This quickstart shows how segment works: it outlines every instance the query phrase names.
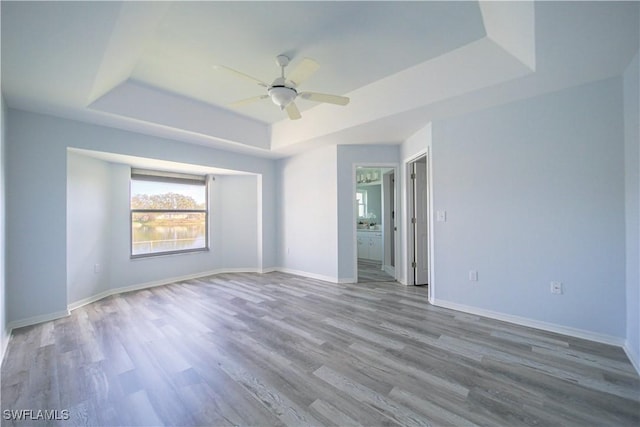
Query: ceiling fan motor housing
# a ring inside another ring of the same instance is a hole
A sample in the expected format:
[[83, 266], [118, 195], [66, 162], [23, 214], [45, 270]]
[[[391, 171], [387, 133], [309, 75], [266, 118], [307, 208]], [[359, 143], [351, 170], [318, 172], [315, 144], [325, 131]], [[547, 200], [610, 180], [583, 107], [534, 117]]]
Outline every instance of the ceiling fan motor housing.
[[295, 89], [288, 87], [283, 84], [276, 85], [274, 81], [274, 84], [268, 89], [268, 93], [271, 98], [272, 102], [276, 105], [282, 110], [288, 106], [297, 96], [297, 92]]

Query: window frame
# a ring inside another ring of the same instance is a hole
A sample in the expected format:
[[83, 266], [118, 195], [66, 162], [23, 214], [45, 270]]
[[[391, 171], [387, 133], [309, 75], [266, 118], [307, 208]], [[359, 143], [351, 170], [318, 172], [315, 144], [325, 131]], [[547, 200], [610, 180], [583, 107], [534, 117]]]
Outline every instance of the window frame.
[[[367, 196], [368, 190], [364, 189], [356, 189], [356, 198], [358, 210], [358, 218], [366, 218], [368, 213], [368, 209]], [[360, 215], [360, 207], [362, 207], [364, 212], [364, 215]], [[358, 199], [358, 194], [362, 194], [362, 196], [361, 200]]]
[[[206, 252], [210, 250], [210, 209], [209, 196], [210, 190], [209, 183], [214, 178], [207, 175], [199, 175], [131, 168], [129, 183], [129, 251], [130, 259], [136, 259], [190, 253], [199, 252]], [[205, 246], [200, 248], [194, 248], [135, 254], [133, 252], [134, 245], [133, 234], [133, 218], [135, 213], [204, 213], [205, 215]], [[181, 184], [200, 185], [204, 186], [205, 196], [205, 209], [132, 209], [131, 204], [132, 194], [131, 189], [133, 180], [147, 181], [159, 183], [174, 183]]]

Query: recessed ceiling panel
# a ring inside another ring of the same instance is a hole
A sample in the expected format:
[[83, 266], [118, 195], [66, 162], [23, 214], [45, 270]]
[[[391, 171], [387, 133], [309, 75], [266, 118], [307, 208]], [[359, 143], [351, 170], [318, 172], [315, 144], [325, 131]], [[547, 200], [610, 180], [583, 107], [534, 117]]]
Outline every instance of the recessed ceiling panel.
[[[2, 94], [7, 106], [184, 141], [269, 157], [296, 152], [321, 143], [343, 144], [398, 143], [427, 122], [610, 77], [620, 76], [638, 50], [639, 2], [481, 2], [472, 1], [296, 2], [132, 2], [3, 1], [1, 9]], [[350, 96], [349, 106], [321, 105], [300, 98], [301, 120], [291, 121], [268, 100], [232, 111], [224, 108], [228, 103], [264, 93], [264, 88], [212, 68], [214, 63], [229, 66], [270, 83], [279, 73], [274, 59], [279, 53], [291, 56], [290, 72], [305, 56], [317, 60], [321, 68], [300, 86], [301, 90]]]
[[[213, 68], [213, 64], [221, 64], [245, 72], [270, 84], [280, 73], [274, 58], [281, 53], [292, 57], [291, 69], [305, 56], [320, 62], [320, 68], [300, 89], [337, 94], [344, 94], [394, 73], [443, 54], [486, 36], [478, 2], [177, 2], [170, 6], [135, 67], [132, 78], [160, 88], [216, 105], [221, 105], [264, 93], [265, 89]], [[284, 114], [267, 99], [237, 111], [267, 123], [283, 120]], [[318, 104], [300, 99], [299, 108], [303, 111]]]

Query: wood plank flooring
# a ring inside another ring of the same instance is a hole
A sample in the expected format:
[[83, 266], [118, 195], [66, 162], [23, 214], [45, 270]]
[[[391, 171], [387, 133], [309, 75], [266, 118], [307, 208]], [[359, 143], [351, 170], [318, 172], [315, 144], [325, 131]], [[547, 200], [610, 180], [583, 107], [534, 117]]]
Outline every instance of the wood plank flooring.
[[382, 269], [382, 262], [364, 259], [358, 258], [358, 283], [377, 282], [383, 282], [394, 281], [394, 278], [387, 273]]
[[[311, 425], [369, 426], [480, 425], [503, 426], [637, 426], [640, 421], [640, 381], [622, 349], [435, 307], [427, 303], [426, 288], [407, 287], [391, 282], [340, 285], [279, 273], [264, 274], [223, 274], [109, 297], [73, 311], [69, 317], [14, 331], [2, 368], [2, 425], [185, 426], [288, 426]], [[40, 410], [68, 411], [69, 420], [33, 420]], [[7, 420], [5, 410], [32, 410], [27, 421]]]

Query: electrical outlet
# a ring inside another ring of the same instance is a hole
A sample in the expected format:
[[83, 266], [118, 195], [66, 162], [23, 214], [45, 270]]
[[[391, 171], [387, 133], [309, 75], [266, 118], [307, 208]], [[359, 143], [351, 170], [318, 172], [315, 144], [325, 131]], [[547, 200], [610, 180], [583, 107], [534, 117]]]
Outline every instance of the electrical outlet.
[[478, 281], [478, 272], [475, 270], [470, 270], [469, 273], [468, 278], [469, 276], [469, 281]]
[[552, 294], [561, 294], [563, 293], [563, 289], [562, 284], [563, 283], [559, 282], [552, 281], [550, 284], [550, 290]]

